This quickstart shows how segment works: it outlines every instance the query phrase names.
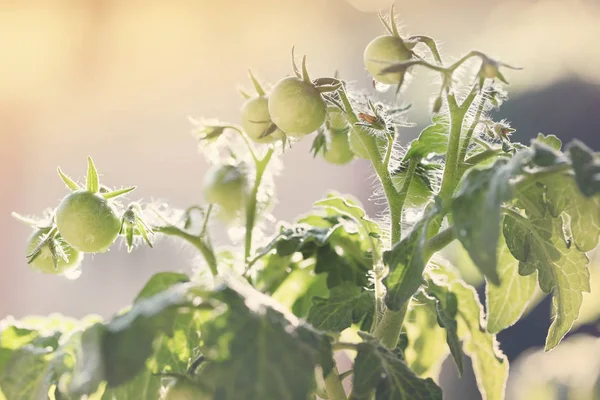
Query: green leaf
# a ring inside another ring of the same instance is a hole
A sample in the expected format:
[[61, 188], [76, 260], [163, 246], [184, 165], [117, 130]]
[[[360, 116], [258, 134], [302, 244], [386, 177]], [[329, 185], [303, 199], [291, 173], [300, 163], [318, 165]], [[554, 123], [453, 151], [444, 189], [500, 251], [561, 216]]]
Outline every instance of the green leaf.
[[283, 310], [274, 301], [243, 282], [228, 280], [215, 293], [215, 298], [227, 306], [227, 310], [205, 324], [203, 337], [205, 353], [211, 361], [199, 371], [200, 378], [212, 382], [216, 390], [215, 398], [226, 400], [233, 399], [292, 399], [305, 400], [314, 388], [314, 369], [317, 364], [325, 364], [324, 369], [331, 369], [331, 352], [326, 339], [301, 322], [294, 316]]
[[375, 222], [367, 217], [366, 213], [360, 205], [358, 201], [347, 196], [343, 197], [336, 193], [330, 193], [327, 198], [319, 201], [314, 204], [315, 207], [320, 207], [334, 211], [336, 214], [348, 217], [353, 218], [366, 236], [375, 237], [381, 235], [381, 227]]
[[590, 291], [589, 282], [588, 259], [586, 255], [575, 248], [567, 246], [563, 234], [561, 218], [543, 218], [528, 219], [514, 212], [506, 215], [503, 228], [508, 247], [515, 258], [520, 259], [519, 272], [523, 275], [528, 275], [538, 271], [538, 281], [541, 289], [546, 293], [553, 292], [552, 324], [550, 328], [546, 342], [546, 350], [551, 350], [559, 343], [569, 330], [578, 316], [580, 307], [582, 303], [582, 293]]
[[[194, 321], [194, 307], [201, 305], [199, 290], [189, 284], [177, 284], [151, 297], [140, 297], [130, 310], [114, 318], [106, 324], [98, 324], [85, 331], [82, 338], [82, 346], [71, 384], [71, 392], [75, 395], [91, 394], [104, 379], [107, 383], [107, 391], [124, 384], [131, 385], [123, 391], [132, 393], [136, 390], [154, 394], [160, 386], [160, 380], [151, 377], [153, 371], [148, 366], [159, 368], [165, 363], [158, 359], [149, 360], [152, 355], [159, 354], [166, 334], [171, 348], [162, 356], [171, 364], [179, 358], [179, 354], [189, 343], [182, 343], [181, 337], [187, 338], [189, 332], [181, 333], [181, 324], [187, 327], [190, 320]], [[161, 285], [159, 280], [144, 288], [147, 294], [155, 284]], [[190, 357], [190, 350], [182, 356]], [[145, 375], [145, 379], [141, 379], [139, 374]], [[137, 381], [146, 386], [138, 386]]]
[[353, 395], [350, 400], [370, 400], [374, 391], [377, 398], [386, 399], [409, 400], [442, 400], [442, 391], [431, 378], [423, 379], [418, 377], [407, 365], [399, 353], [389, 350], [375, 339], [363, 334], [364, 342], [357, 345], [358, 351], [354, 366]]
[[60, 376], [69, 371], [72, 363], [72, 346], [79, 341], [76, 331], [98, 318], [90, 317], [82, 321], [78, 321], [55, 314], [48, 317], [28, 317], [22, 320], [7, 319], [0, 322], [0, 387], [5, 396], [10, 399], [46, 399], [51, 386], [56, 385]]
[[153, 275], [136, 297], [133, 303], [135, 303], [158, 294], [166, 290], [179, 283], [187, 283], [190, 279], [186, 274], [173, 272], [160, 272]]
[[44, 399], [48, 398], [48, 393], [52, 384], [56, 382], [52, 373], [49, 369], [49, 363], [51, 350], [30, 346], [26, 346], [16, 350], [13, 354], [0, 373], [0, 385], [4, 394], [8, 399], [15, 400], [25, 400]]
[[406, 161], [412, 158], [423, 158], [431, 154], [445, 154], [448, 143], [448, 134], [449, 130], [447, 118], [444, 116], [436, 116], [432, 119], [433, 123], [424, 129], [416, 140], [412, 141], [402, 161]]
[[509, 180], [520, 170], [530, 154], [529, 150], [525, 150], [516, 154], [512, 159], [508, 160], [503, 158], [497, 159], [491, 167], [486, 169], [472, 169], [465, 178], [452, 203], [453, 221], [457, 237], [468, 252], [473, 261], [487, 279], [495, 285], [499, 285], [500, 281], [497, 270], [497, 250], [502, 204], [512, 198], [513, 193]]
[[430, 377], [437, 380], [443, 362], [447, 357], [449, 350], [446, 344], [446, 333], [444, 329], [439, 326], [435, 309], [435, 304], [423, 296], [420, 296], [417, 301], [412, 302], [403, 325], [406, 334], [400, 337], [406, 337], [407, 342], [403, 352], [406, 361], [411, 370], [421, 377]]
[[536, 141], [543, 143], [549, 146], [555, 150], [560, 151], [562, 146], [562, 142], [561, 141], [557, 136], [553, 135], [543, 135], [542, 133], [538, 133], [538, 136], [536, 137]]
[[458, 303], [457, 312], [458, 334], [463, 341], [463, 351], [471, 358], [478, 387], [482, 395], [483, 400], [503, 400], [509, 368], [508, 361], [505, 355], [499, 350], [495, 335], [486, 331], [483, 307], [474, 288], [468, 285], [458, 278], [457, 274], [446, 267], [438, 265], [436, 269], [432, 270], [428, 275], [428, 287], [436, 286], [438, 291], [445, 290], [454, 294]]
[[444, 328], [446, 332], [445, 338], [459, 374], [461, 377], [463, 372], [464, 356], [460, 339], [458, 335], [457, 317], [458, 313], [458, 301], [456, 295], [445, 288], [441, 287], [430, 281], [426, 290], [426, 295], [434, 299], [434, 305], [437, 316], [437, 321], [440, 327]]
[[534, 294], [536, 286], [536, 278], [533, 274], [525, 276], [519, 275], [519, 261], [514, 258], [510, 252], [506, 244], [503, 236], [501, 236], [498, 247], [498, 273], [500, 278], [501, 284], [498, 286], [488, 283], [486, 285], [486, 294], [488, 317], [487, 330], [492, 333], [497, 333], [515, 324], [521, 317]]
[[370, 314], [372, 315], [374, 311], [374, 298], [373, 293], [365, 290], [347, 282], [330, 290], [330, 298], [314, 297], [313, 302], [308, 315], [307, 322], [311, 323], [315, 328], [325, 331], [340, 332], [349, 327], [354, 323], [358, 323]]
[[416, 224], [408, 235], [399, 242], [395, 244], [391, 250], [385, 252], [383, 256], [384, 263], [389, 267], [389, 274], [385, 277], [383, 281], [387, 289], [385, 300], [387, 307], [395, 311], [399, 310], [406, 301], [408, 301], [421, 285], [423, 281], [423, 272], [425, 268], [426, 260], [424, 252], [424, 247], [428, 238], [428, 229], [430, 224], [435, 220], [440, 220], [439, 208], [438, 205], [432, 203], [425, 211], [423, 218]]
[[564, 211], [568, 216], [564, 222], [568, 227], [574, 244], [581, 251], [585, 252], [593, 250], [597, 246], [600, 235], [600, 196], [586, 197], [580, 192], [575, 181], [571, 176], [563, 175], [560, 175], [542, 180], [546, 190], [546, 200], [549, 210], [553, 217], [559, 217]]
[[588, 148], [585, 144], [577, 140], [573, 140], [567, 147], [567, 153], [569, 154], [575, 174], [575, 178], [580, 190], [585, 196], [589, 197], [600, 192], [600, 162], [595, 156], [592, 150]]

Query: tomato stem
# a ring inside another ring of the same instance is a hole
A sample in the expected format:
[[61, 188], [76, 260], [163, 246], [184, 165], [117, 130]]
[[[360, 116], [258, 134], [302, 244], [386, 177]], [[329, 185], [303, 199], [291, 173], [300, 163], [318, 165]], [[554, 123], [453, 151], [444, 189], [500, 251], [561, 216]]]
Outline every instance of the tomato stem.
[[330, 400], [347, 400], [348, 398], [346, 395], [345, 390], [343, 386], [338, 372], [337, 367], [334, 366], [332, 370], [325, 378], [325, 386], [329, 399]]
[[255, 159], [256, 173], [254, 184], [251, 192], [248, 198], [248, 202], [246, 206], [246, 222], [245, 227], [246, 231], [245, 240], [244, 261], [249, 269], [250, 265], [250, 257], [252, 250], [252, 239], [254, 227], [256, 219], [257, 203], [257, 196], [263, 176], [267, 166], [273, 155], [274, 149], [270, 148], [262, 159]]

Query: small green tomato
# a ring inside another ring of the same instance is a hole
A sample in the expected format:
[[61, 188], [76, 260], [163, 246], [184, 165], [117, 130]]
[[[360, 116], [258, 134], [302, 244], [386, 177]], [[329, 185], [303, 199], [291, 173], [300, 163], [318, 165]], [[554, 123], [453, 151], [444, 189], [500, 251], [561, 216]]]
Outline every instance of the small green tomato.
[[[406, 199], [406, 205], [410, 207], [421, 207], [431, 198], [432, 192], [431, 186], [427, 178], [417, 173], [415, 173], [412, 178]], [[396, 190], [400, 190], [406, 177], [406, 171], [402, 171], [394, 174], [392, 177], [393, 184]]]
[[[51, 251], [49, 245], [44, 245], [41, 249], [39, 254], [30, 264], [32, 269], [43, 273], [52, 274], [61, 274], [67, 271], [75, 268], [79, 266], [83, 258], [83, 254], [73, 248], [66, 243], [62, 243], [61, 246], [67, 257], [67, 261], [60, 258], [57, 261], [57, 269], [55, 269]], [[43, 228], [33, 232], [28, 239], [26, 248], [27, 254], [30, 254], [38, 245], [44, 237], [50, 230], [50, 228]]]
[[326, 132], [327, 144], [326, 150], [323, 154], [324, 159], [330, 163], [340, 165], [348, 164], [354, 158], [354, 154], [350, 147], [348, 135], [348, 131], [338, 131], [330, 130]]
[[381, 83], [390, 85], [400, 83], [403, 79], [404, 72], [399, 72], [387, 74], [382, 74], [382, 70], [394, 63], [406, 61], [412, 57], [412, 53], [405, 45], [401, 38], [394, 36], [387, 35], [378, 37], [369, 43], [365, 49], [363, 57], [365, 66], [367, 70], [375, 80]]
[[346, 118], [343, 114], [341, 110], [337, 109], [332, 110], [328, 111], [326, 124], [329, 129], [336, 131], [344, 130], [348, 127], [348, 123]]
[[353, 152], [357, 157], [365, 159], [370, 159], [369, 154], [366, 148], [363, 144], [358, 134], [354, 129], [350, 129], [348, 134], [349, 136], [349, 143], [350, 147]]
[[204, 196], [206, 201], [217, 205], [221, 208], [222, 214], [226, 219], [232, 219], [242, 209], [244, 205], [246, 185], [246, 176], [239, 168], [233, 165], [214, 165], [207, 173], [204, 180]]
[[268, 109], [273, 121], [282, 131], [291, 136], [301, 137], [315, 131], [325, 122], [326, 114], [326, 105], [320, 93], [313, 85], [295, 77], [289, 77], [283, 79], [277, 83], [273, 89], [268, 101]]
[[268, 109], [268, 99], [264, 96], [257, 96], [246, 101], [242, 107], [242, 127], [245, 133], [253, 140], [260, 143], [270, 143], [283, 138], [284, 134], [279, 128], [267, 136], [261, 138], [264, 132], [272, 126], [271, 118]]
[[105, 252], [113, 244], [121, 229], [121, 220], [112, 204], [100, 195], [86, 190], [75, 190], [64, 197], [56, 210], [56, 225], [61, 236], [68, 244], [79, 251], [88, 253]]
[[202, 388], [196, 385], [188, 379], [184, 378], [178, 378], [168, 386], [163, 398], [163, 400], [208, 400], [213, 399], [211, 395], [206, 393]]

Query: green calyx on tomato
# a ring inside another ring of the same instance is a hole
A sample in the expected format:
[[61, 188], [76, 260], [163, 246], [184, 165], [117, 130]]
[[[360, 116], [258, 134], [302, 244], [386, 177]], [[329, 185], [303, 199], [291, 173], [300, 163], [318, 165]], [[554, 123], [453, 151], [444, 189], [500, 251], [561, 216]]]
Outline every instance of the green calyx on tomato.
[[[32, 257], [29, 264], [32, 269], [43, 273], [52, 274], [60, 274], [78, 267], [83, 259], [83, 254], [73, 248], [61, 240], [60, 236], [54, 235], [48, 238], [51, 233], [51, 227], [37, 229], [33, 232], [28, 239], [26, 249], [28, 256], [35, 252], [36, 248], [41, 244], [37, 253]], [[42, 245], [43, 241], [47, 242]]]
[[219, 206], [221, 211], [221, 216], [228, 220], [232, 219], [244, 208], [247, 185], [247, 180], [246, 175], [239, 166], [231, 165], [214, 165], [207, 173], [204, 179], [203, 188], [205, 200], [209, 203], [215, 204]]
[[271, 93], [268, 102], [268, 110], [272, 120], [282, 131], [291, 136], [300, 137], [311, 133], [315, 131], [325, 122], [326, 114], [326, 104], [317, 88], [312, 84], [302, 79], [295, 77], [288, 77], [281, 80], [276, 84]]
[[383, 70], [393, 64], [410, 60], [413, 54], [406, 46], [401, 38], [397, 36], [385, 35], [376, 38], [369, 43], [365, 49], [363, 56], [365, 67], [371, 76], [378, 82], [391, 85], [401, 83], [404, 79], [405, 71], [389, 73], [383, 73]]
[[330, 163], [340, 165], [346, 164], [353, 160], [354, 154], [350, 146], [349, 141], [348, 130], [343, 130], [339, 131], [335, 130], [328, 130], [326, 133], [326, 141], [325, 150], [322, 154], [324, 159]]
[[88, 156], [88, 168], [85, 189], [81, 187], [58, 168], [58, 172], [63, 182], [73, 191], [63, 198], [56, 210], [55, 217], [56, 226], [60, 235], [70, 246], [79, 251], [88, 253], [105, 252], [112, 245], [119, 234], [122, 224], [116, 209], [109, 200], [123, 195], [133, 191], [136, 187], [132, 187], [111, 191], [100, 185], [97, 170], [92, 159]]
[[271, 120], [268, 107], [268, 98], [265, 96], [258, 96], [247, 99], [242, 108], [241, 113], [242, 121], [241, 126], [250, 139], [259, 143], [269, 143], [283, 139], [285, 135]]
[[201, 387], [195, 384], [187, 378], [183, 377], [179, 377], [169, 384], [164, 395], [163, 400], [208, 400], [212, 399], [212, 396], [204, 391]]

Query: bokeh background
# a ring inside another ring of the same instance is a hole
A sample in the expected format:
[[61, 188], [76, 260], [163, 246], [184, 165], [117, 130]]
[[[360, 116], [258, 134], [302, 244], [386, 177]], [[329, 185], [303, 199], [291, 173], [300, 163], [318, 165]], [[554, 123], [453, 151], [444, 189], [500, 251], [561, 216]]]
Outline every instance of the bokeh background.
[[[194, 253], [166, 240], [153, 249], [141, 248], [130, 255], [119, 245], [106, 254], [86, 258], [83, 275], [76, 281], [33, 273], [25, 264], [24, 244], [30, 229], [9, 217], [11, 211], [38, 215], [44, 207], [55, 206], [66, 191], [56, 174], [57, 164], [74, 177], [84, 177], [86, 155], [93, 155], [105, 185], [138, 185], [134, 198], [163, 200], [181, 208], [202, 201], [200, 183], [207, 166], [198, 155], [187, 117], [212, 117], [237, 122], [242, 100], [237, 91], [239, 84], [248, 87], [247, 68], [252, 68], [263, 81], [274, 82], [291, 72], [290, 51], [294, 44], [299, 54], [307, 53], [313, 77], [331, 75], [336, 68], [343, 78], [368, 89], [371, 83], [361, 63], [364, 46], [383, 31], [373, 11], [390, 6], [391, 0], [30, 0], [0, 0], [0, 181], [4, 187], [0, 199], [0, 252], [2, 256], [0, 282], [0, 317], [60, 312], [77, 317], [93, 312], [107, 317], [127, 303], [153, 273], [163, 270], [191, 270]], [[472, 49], [478, 49], [525, 70], [508, 72], [511, 99], [496, 117], [509, 119], [517, 130], [517, 139], [528, 140], [540, 131], [566, 139], [577, 137], [599, 150], [600, 102], [600, 2], [596, 0], [452, 0], [396, 1], [396, 8], [406, 32], [427, 34], [439, 40], [444, 54], [453, 59]], [[273, 214], [287, 220], [306, 210], [329, 189], [353, 194], [362, 199], [372, 214], [379, 211], [370, 201], [372, 174], [366, 163], [357, 161], [346, 167], [332, 166], [309, 155], [310, 141], [305, 139], [284, 155], [285, 171], [276, 181], [279, 202]], [[542, 345], [550, 307], [546, 300], [522, 322], [499, 337], [508, 356], [515, 360], [527, 347]], [[408, 142], [428, 120], [429, 97], [436, 91], [425, 74], [418, 74], [404, 96], [414, 104], [408, 116], [418, 127], [401, 133]], [[472, 393], [473, 379], [468, 375], [457, 383], [450, 368], [446, 368], [441, 381], [449, 389], [447, 399], [479, 398]], [[595, 334], [595, 328], [584, 328], [584, 332]]]

